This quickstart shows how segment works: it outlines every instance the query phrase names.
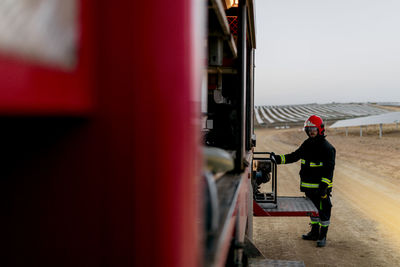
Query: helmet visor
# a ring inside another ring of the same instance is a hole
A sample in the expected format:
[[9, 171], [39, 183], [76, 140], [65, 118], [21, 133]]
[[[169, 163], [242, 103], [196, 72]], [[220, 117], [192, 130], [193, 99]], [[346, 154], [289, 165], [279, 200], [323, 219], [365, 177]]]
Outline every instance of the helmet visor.
[[305, 131], [308, 133], [312, 131], [314, 131], [318, 132], [318, 127], [305, 127]]
[[318, 127], [306, 127], [306, 129], [308, 129], [310, 131], [317, 131], [318, 129]]

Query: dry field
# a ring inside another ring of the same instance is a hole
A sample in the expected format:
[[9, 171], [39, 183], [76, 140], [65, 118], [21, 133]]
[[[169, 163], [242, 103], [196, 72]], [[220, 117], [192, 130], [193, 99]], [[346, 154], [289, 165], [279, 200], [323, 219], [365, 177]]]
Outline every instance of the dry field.
[[[327, 130], [327, 138], [335, 147], [337, 152], [333, 194], [332, 198], [333, 208], [330, 228], [328, 234], [328, 242], [326, 248], [315, 248], [315, 241], [303, 241], [300, 235], [309, 231], [309, 219], [301, 217], [260, 217], [254, 218], [254, 241], [266, 257], [271, 259], [292, 260], [300, 260], [305, 262], [306, 266], [400, 266], [400, 130], [394, 125], [384, 126], [383, 138], [379, 138], [378, 127], [363, 128], [363, 137], [359, 137], [360, 131], [359, 127], [349, 130], [349, 135], [345, 136], [344, 130]], [[272, 151], [278, 154], [285, 154], [294, 151], [306, 137], [305, 133], [299, 129], [287, 129], [283, 130], [267, 129], [257, 129], [257, 151]], [[278, 195], [303, 195], [299, 190], [299, 163], [278, 166]]]

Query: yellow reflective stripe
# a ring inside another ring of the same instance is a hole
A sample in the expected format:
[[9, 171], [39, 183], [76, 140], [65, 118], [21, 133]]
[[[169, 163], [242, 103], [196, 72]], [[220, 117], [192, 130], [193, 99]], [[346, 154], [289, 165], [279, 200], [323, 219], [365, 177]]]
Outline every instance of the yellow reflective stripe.
[[[316, 163], [314, 162], [310, 162], [309, 165], [311, 167], [321, 167], [323, 166], [323, 162]], [[301, 164], [306, 164], [306, 160], [305, 159], [301, 159]]]
[[330, 179], [326, 178], [322, 178], [321, 181], [322, 182], [326, 183], [328, 186], [328, 188], [330, 188], [334, 185], [333, 184]]
[[328, 227], [330, 224], [330, 220], [326, 221], [321, 221], [320, 224], [321, 227]]
[[281, 159], [281, 164], [285, 164], [286, 160], [285, 161], [285, 156], [284, 155], [280, 155]]
[[319, 188], [319, 184], [315, 184], [309, 183], [301, 182], [301, 187], [312, 188]]
[[330, 182], [332, 181], [327, 178], [322, 178], [321, 181], [326, 183], [328, 184], [332, 183]]
[[310, 167], [322, 167], [323, 165], [323, 163], [321, 162], [317, 163], [319, 164], [312, 162], [310, 162]]

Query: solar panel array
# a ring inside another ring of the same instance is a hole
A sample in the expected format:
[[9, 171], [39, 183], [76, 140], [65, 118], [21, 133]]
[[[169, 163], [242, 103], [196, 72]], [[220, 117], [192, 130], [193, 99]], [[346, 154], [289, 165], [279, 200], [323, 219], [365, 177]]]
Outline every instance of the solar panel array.
[[327, 104], [315, 104], [293, 105], [269, 106], [255, 106], [255, 116], [257, 125], [272, 126], [277, 126], [303, 123], [310, 115], [317, 115], [326, 121], [334, 121], [352, 118], [367, 116], [384, 114], [390, 112], [387, 110], [368, 103], [331, 103]]
[[400, 107], [400, 102], [379, 102], [376, 104], [380, 105], [385, 106], [391, 106]]
[[399, 123], [400, 121], [400, 112], [391, 112], [389, 113], [372, 116], [342, 120], [336, 122], [329, 127], [333, 128], [350, 127], [357, 126], [362, 126], [371, 125], [384, 124]]

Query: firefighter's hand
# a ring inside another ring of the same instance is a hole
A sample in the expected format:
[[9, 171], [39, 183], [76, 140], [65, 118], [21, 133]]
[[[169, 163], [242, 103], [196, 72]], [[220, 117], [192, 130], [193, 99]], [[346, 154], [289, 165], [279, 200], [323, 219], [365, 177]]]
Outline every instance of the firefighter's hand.
[[270, 152], [270, 157], [274, 162], [275, 160], [276, 164], [280, 164], [281, 162], [279, 155], [277, 156], [274, 152]]
[[320, 187], [319, 190], [319, 194], [322, 199], [328, 198], [327, 197], [327, 187]]
[[270, 158], [274, 158], [275, 160], [276, 156], [274, 152], [270, 152]]

